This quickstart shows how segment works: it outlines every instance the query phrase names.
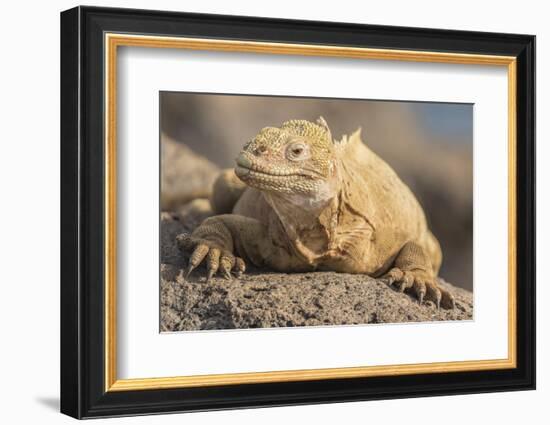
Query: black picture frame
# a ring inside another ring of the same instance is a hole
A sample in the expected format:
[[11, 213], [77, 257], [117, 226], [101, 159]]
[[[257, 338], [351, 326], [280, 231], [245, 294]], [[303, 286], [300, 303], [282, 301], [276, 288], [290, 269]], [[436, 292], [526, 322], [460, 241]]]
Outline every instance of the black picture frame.
[[[88, 7], [77, 7], [61, 13], [61, 413], [80, 418], [305, 404], [535, 389], [535, 37], [530, 35], [490, 33], [381, 26], [153, 11]], [[517, 60], [517, 297], [517, 367], [513, 369], [289, 382], [112, 392], [105, 392], [104, 295], [104, 175], [105, 171], [103, 138], [104, 130], [104, 32], [132, 33], [239, 40], [255, 40], [279, 43], [302, 43], [322, 45], [516, 56]]]

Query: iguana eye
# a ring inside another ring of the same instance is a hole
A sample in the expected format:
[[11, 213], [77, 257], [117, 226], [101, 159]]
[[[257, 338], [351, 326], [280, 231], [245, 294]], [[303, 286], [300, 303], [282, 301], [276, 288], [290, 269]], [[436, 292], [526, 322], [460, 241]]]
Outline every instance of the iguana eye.
[[286, 153], [287, 158], [294, 161], [308, 159], [309, 157], [309, 150], [307, 145], [301, 142], [291, 143], [287, 148]]

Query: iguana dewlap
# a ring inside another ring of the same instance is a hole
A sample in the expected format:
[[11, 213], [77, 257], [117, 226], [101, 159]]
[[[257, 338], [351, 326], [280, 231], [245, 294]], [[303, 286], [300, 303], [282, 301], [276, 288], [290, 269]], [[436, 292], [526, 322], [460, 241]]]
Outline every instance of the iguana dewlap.
[[449, 309], [454, 306], [453, 296], [438, 285], [437, 276], [442, 258], [439, 243], [428, 228], [424, 212], [412, 192], [399, 178], [389, 165], [362, 143], [359, 130], [340, 141], [334, 141], [324, 118], [319, 118], [316, 123], [302, 120], [287, 121], [279, 128], [267, 127], [244, 146], [237, 159], [235, 169], [223, 172], [215, 183], [211, 203], [216, 215], [207, 219], [190, 235], [180, 235], [177, 239], [180, 247], [191, 252], [188, 273], [205, 260], [208, 279], [219, 272], [229, 279], [232, 271], [238, 275], [245, 271], [245, 262], [283, 272], [301, 272], [319, 270], [366, 274], [373, 277], [384, 276], [401, 291], [409, 289], [421, 302], [425, 299]]

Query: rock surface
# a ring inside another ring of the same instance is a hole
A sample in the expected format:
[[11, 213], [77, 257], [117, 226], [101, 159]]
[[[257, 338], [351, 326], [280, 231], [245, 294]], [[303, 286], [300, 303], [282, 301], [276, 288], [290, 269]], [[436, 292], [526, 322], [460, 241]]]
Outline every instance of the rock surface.
[[456, 297], [456, 308], [452, 310], [437, 309], [433, 303], [427, 302], [421, 305], [412, 297], [398, 292], [388, 286], [384, 280], [371, 278], [367, 276], [329, 272], [297, 273], [289, 274], [250, 269], [240, 278], [229, 281], [219, 277], [206, 284], [203, 269], [198, 269], [186, 280], [183, 272], [188, 258], [177, 249], [174, 238], [180, 233], [192, 231], [208, 214], [208, 200], [194, 200], [178, 212], [161, 214], [161, 331], [186, 331], [191, 330], [338, 325], [454, 320], [471, 320], [473, 316], [473, 294], [443, 281], [440, 283]]
[[219, 168], [204, 157], [196, 154], [186, 146], [163, 134], [161, 137], [161, 168], [162, 172], [161, 181], [161, 210], [173, 210], [194, 199], [203, 197], [207, 198], [210, 194], [213, 183], [219, 172]]

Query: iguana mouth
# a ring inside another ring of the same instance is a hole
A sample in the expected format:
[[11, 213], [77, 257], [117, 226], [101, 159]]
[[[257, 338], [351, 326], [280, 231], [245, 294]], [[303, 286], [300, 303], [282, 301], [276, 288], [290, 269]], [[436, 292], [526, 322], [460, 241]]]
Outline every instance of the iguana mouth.
[[314, 173], [309, 173], [305, 170], [295, 171], [281, 170], [277, 171], [273, 167], [269, 168], [269, 165], [261, 167], [251, 161], [247, 156], [240, 154], [236, 160], [235, 174], [239, 177], [249, 177], [253, 178], [255, 177], [264, 178], [268, 176], [272, 178], [307, 177], [311, 178], [315, 178]]
[[301, 174], [294, 172], [289, 172], [286, 170], [280, 170], [278, 171], [272, 167], [270, 168], [268, 164], [264, 166], [254, 164], [250, 158], [244, 154], [241, 153], [236, 160], [235, 174], [239, 177], [244, 177], [248, 176], [253, 177], [256, 175], [260, 176], [281, 177], [286, 177], [297, 176]]
[[271, 173], [264, 171], [260, 171], [257, 169], [244, 167], [239, 165], [235, 166], [235, 174], [239, 177], [244, 177], [248, 176], [253, 177], [256, 175], [261, 176], [269, 176], [275, 178], [281, 177], [281, 178], [285, 177], [300, 176], [305, 176], [304, 174], [298, 173], [281, 173], [283, 172], [275, 173]]

